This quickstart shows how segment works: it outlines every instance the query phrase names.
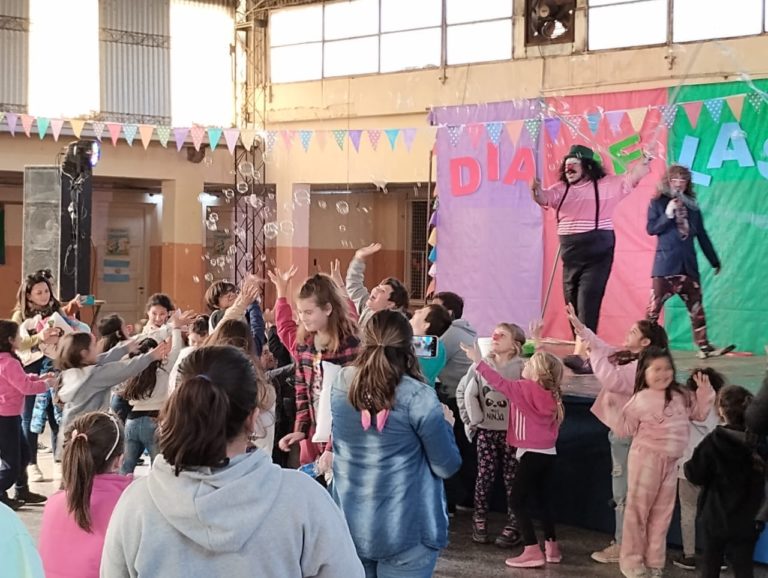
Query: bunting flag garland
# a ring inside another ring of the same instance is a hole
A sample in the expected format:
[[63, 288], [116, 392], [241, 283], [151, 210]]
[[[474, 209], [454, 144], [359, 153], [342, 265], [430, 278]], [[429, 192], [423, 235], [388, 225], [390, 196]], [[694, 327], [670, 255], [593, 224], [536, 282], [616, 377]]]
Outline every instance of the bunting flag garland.
[[517, 144], [520, 138], [524, 122], [525, 121], [520, 120], [516, 120], [505, 123], [505, 127], [507, 131], [510, 140], [513, 144]]
[[432, 228], [432, 230], [429, 236], [427, 241], [430, 246], [436, 246], [437, 242], [437, 230], [436, 228]]
[[312, 136], [312, 130], [300, 130], [299, 135], [300, 141], [305, 152], [308, 152], [308, 150]]
[[100, 121], [95, 121], [92, 123], [92, 127], [97, 140], [102, 141], [103, 134], [105, 129], [105, 123]]
[[416, 135], [418, 129], [412, 128], [406, 128], [402, 130], [404, 143], [406, 147], [407, 152], [410, 152], [412, 148]]
[[560, 133], [562, 121], [558, 118], [547, 118], [545, 121], [545, 128], [549, 137], [551, 142], [555, 142], [558, 138]]
[[192, 139], [193, 145], [196, 151], [199, 151], [202, 144], [203, 138], [205, 137], [206, 129], [204, 126], [196, 125], [190, 128], [190, 135]]
[[472, 148], [477, 148], [479, 144], [480, 139], [483, 133], [484, 127], [482, 124], [471, 124], [466, 126], [466, 131], [469, 136], [470, 141]]
[[142, 144], [143, 148], [146, 150], [151, 142], [152, 136], [154, 132], [154, 125], [142, 124], [138, 126], [138, 130]]
[[113, 146], [116, 146], [123, 126], [119, 123], [105, 123], [113, 144]]
[[173, 129], [174, 139], [176, 143], [177, 152], [180, 152], [185, 142], [190, 131], [190, 129], [186, 127], [179, 127]]
[[333, 130], [333, 135], [336, 142], [340, 150], [344, 150], [344, 142], [346, 135], [346, 131], [342, 129]]
[[286, 148], [286, 149], [290, 150], [291, 146], [292, 146], [295, 135], [295, 130], [281, 130], [280, 133], [282, 139]]
[[688, 118], [690, 124], [692, 128], [696, 128], [699, 118], [703, 103], [702, 101], [695, 101], [693, 102], [686, 102], [681, 105], [685, 112]]
[[598, 112], [587, 113], [586, 117], [589, 129], [593, 135], [596, 135], [599, 129], [600, 123], [602, 119], [602, 115]]
[[2, 111], [0, 111], [0, 124], [2, 124], [2, 122], [5, 116], [5, 113]]
[[540, 131], [541, 125], [541, 120], [538, 118], [534, 118], [525, 120], [525, 127], [532, 140], [535, 141], [538, 137]]
[[276, 143], [277, 131], [267, 131], [266, 135], [265, 144], [265, 149], [267, 153], [271, 153], [273, 150]]
[[640, 132], [644, 124], [647, 110], [646, 108], [638, 108], [634, 109], [631, 109], [626, 112], [630, 120], [630, 124], [631, 124], [635, 131]]
[[62, 119], [51, 119], [51, 125], [52, 135], [56, 143], [59, 137], [65, 121]]
[[231, 155], [234, 155], [235, 149], [236, 148], [238, 139], [240, 135], [240, 130], [237, 128], [225, 128], [223, 132], [225, 140], [228, 150]]
[[256, 129], [242, 129], [240, 132], [240, 139], [242, 144], [246, 151], [250, 151], [250, 150], [253, 145], [256, 135]]
[[362, 130], [355, 129], [348, 131], [348, 136], [356, 152], [359, 152], [360, 142], [362, 134]]
[[433, 262], [430, 267], [428, 271], [428, 275], [433, 278], [435, 278], [437, 274], [437, 266], [436, 262]]
[[50, 123], [50, 119], [43, 117], [37, 117], [38, 134], [41, 141], [44, 138]]
[[723, 99], [711, 99], [704, 102], [704, 105], [707, 109], [712, 119], [715, 123], [719, 122], [722, 111], [723, 105]]
[[489, 139], [496, 145], [498, 145], [500, 141], [500, 138], [503, 127], [503, 123], [499, 122], [494, 122], [486, 124], [486, 128], [488, 135]]
[[34, 121], [34, 117], [26, 114], [21, 114], [21, 121], [23, 129], [27, 137], [31, 137], [31, 131], [32, 125]]
[[326, 141], [327, 137], [327, 131], [320, 130], [314, 132], [314, 138], [320, 150], [325, 150]]
[[123, 127], [123, 132], [125, 139], [129, 146], [132, 146], [133, 141], [137, 133], [138, 127], [136, 124], [125, 124]]
[[379, 141], [381, 137], [381, 130], [376, 129], [372, 130], [367, 130], [369, 141], [373, 150], [376, 151], [378, 146]]
[[156, 128], [160, 145], [167, 149], [167, 144], [170, 139], [171, 131], [171, 127], [166, 125], [161, 125]]
[[80, 137], [86, 121], [81, 119], [70, 119], [69, 122], [73, 131], [75, 137], [79, 139]]
[[385, 132], [391, 148], [394, 151], [396, 144], [397, 139], [400, 133], [400, 129], [387, 129], [383, 132]]
[[449, 140], [452, 147], [456, 147], [458, 144], [460, 136], [461, 126], [457, 125], [447, 125], [446, 128]]
[[583, 117], [576, 115], [572, 115], [564, 118], [569, 129], [572, 138], [576, 138], [580, 134]]
[[744, 104], [745, 94], [740, 95], [736, 95], [725, 99], [734, 116], [737, 121], [740, 121]]
[[17, 126], [17, 122], [18, 118], [17, 114], [9, 111], [6, 115], [6, 119], [11, 135], [15, 137], [15, 134]]
[[625, 111], [621, 110], [619, 111], [611, 111], [606, 113], [605, 116], [608, 122], [611, 132], [615, 135], [621, 132], [621, 125], [625, 115]]
[[220, 140], [223, 133], [222, 129], [218, 127], [210, 127], [207, 129], [209, 144], [211, 151], [214, 151], [218, 145]]
[[751, 92], [753, 93], [748, 94], [746, 98], [755, 111], [759, 111], [764, 101], [764, 97], [756, 92]]
[[673, 103], [674, 104], [662, 105], [658, 108], [661, 115], [661, 122], [667, 129], [671, 128], [674, 124], [677, 112], [677, 105]]

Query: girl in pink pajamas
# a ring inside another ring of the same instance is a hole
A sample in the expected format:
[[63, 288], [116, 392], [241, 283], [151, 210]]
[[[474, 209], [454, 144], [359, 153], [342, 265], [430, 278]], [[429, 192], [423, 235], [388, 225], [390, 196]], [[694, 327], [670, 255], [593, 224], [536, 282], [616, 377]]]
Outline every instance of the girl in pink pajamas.
[[689, 420], [704, 421], [712, 409], [715, 395], [707, 376], [701, 372], [694, 376], [698, 387], [694, 394], [675, 381], [675, 369], [673, 360], [668, 350], [650, 346], [641, 354], [638, 364], [634, 395], [623, 409], [623, 423], [625, 434], [633, 437], [628, 463], [628, 490], [624, 515], [623, 534], [620, 555], [620, 569], [626, 578], [661, 577], [665, 563], [666, 539], [675, 504], [677, 464], [688, 443]]

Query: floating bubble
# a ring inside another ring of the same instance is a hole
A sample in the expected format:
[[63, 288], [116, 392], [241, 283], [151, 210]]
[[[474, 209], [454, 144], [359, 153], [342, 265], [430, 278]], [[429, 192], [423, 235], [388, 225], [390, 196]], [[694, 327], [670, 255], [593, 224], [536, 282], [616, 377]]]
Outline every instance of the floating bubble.
[[212, 282], [214, 278], [213, 274], [209, 272], [210, 273], [206, 273], [204, 277], [206, 281], [210, 283]]
[[198, 195], [198, 197], [197, 198], [200, 203], [204, 203], [208, 198], [208, 193], [202, 192]]
[[204, 158], [203, 161], [204, 166], [209, 167], [213, 165], [213, 160], [212, 156], [208, 153], [206, 153]]
[[218, 267], [224, 267], [225, 263], [225, 257], [223, 256], [219, 256], [217, 259], [217, 263]]
[[209, 215], [208, 219], [213, 222], [218, 222], [219, 218], [219, 217], [218, 213], [214, 212], [213, 212]]
[[227, 251], [228, 255], [233, 255], [237, 252], [237, 248], [236, 245], [233, 244], [229, 246]]
[[273, 222], [270, 222], [265, 224], [264, 230], [264, 234], [267, 239], [274, 239], [278, 236], [279, 232], [279, 228], [277, 223]]
[[241, 227], [237, 227], [235, 230], [235, 235], [242, 240], [245, 240], [246, 234], [246, 230]]
[[255, 168], [252, 162], [248, 161], [244, 161], [239, 164], [238, 170], [243, 176], [252, 178], [254, 175]]
[[210, 259], [210, 253], [208, 252], [206, 252], [203, 257], [204, 261], [206, 259]]
[[250, 263], [253, 261], [253, 257], [251, 253], [250, 252], [246, 252], [243, 256], [243, 260], [244, 259], [246, 263]]
[[263, 252], [260, 256], [261, 263], [262, 262], [266, 262], [267, 258], [266, 254], [264, 253]]
[[367, 214], [370, 212], [370, 208], [368, 207], [362, 207], [362, 211]]
[[731, 133], [730, 138], [733, 139], [746, 139], [747, 135], [747, 133], [742, 129], [736, 129]]
[[225, 227], [224, 232], [227, 236], [230, 232], [231, 231], [227, 228], [226, 229]]
[[347, 202], [345, 201], [338, 201], [336, 204], [336, 208], [339, 214], [345, 215], [349, 213], [349, 206]]
[[199, 284], [200, 283], [200, 279], [199, 276], [195, 275], [192, 278], [192, 279], [195, 284]]
[[295, 203], [299, 206], [307, 206], [311, 203], [310, 192], [307, 190], [303, 189], [295, 192], [294, 195], [294, 199]]
[[234, 198], [235, 194], [234, 190], [230, 188], [228, 188], [223, 190], [223, 194], [226, 200], [228, 201]]
[[280, 223], [280, 231], [285, 234], [290, 235], [294, 234], [294, 226], [293, 222], [289, 221], [284, 221]]
[[217, 259], [215, 258], [213, 258], [209, 260], [209, 262], [210, 266], [215, 267], [217, 264]]
[[249, 203], [253, 208], [258, 209], [263, 205], [263, 201], [262, 200], [256, 193], [253, 193], [249, 196], [248, 201]]
[[344, 225], [340, 225], [339, 227], [339, 231], [342, 232], [346, 232], [346, 226]]
[[327, 207], [327, 202], [324, 200], [319, 200], [318, 203], [318, 207], [322, 209], [326, 209]]
[[205, 220], [205, 224], [208, 230], [212, 231], [216, 231], [218, 227], [216, 222], [209, 220]]
[[225, 260], [227, 264], [231, 264], [232, 262], [232, 257], [228, 256], [225, 259]]
[[249, 191], [249, 187], [248, 183], [244, 182], [240, 182], [236, 184], [237, 191], [241, 194], [245, 194]]
[[274, 200], [275, 198], [275, 194], [273, 193], [268, 193], [268, 199], [270, 200]]

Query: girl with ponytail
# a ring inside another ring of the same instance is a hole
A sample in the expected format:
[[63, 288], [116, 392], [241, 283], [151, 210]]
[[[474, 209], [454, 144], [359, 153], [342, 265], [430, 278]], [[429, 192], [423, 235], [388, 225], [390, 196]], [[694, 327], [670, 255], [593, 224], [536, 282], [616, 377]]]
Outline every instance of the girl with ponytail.
[[394, 571], [411, 576], [432, 576], [440, 549], [447, 545], [448, 523], [443, 482], [459, 469], [461, 460], [453, 432], [453, 413], [445, 406], [441, 406], [434, 389], [424, 382], [411, 342], [413, 334], [407, 318], [398, 311], [384, 309], [374, 314], [365, 325], [360, 354], [352, 366], [342, 370], [331, 391], [332, 433], [334, 456], [332, 493], [344, 512], [359, 554], [369, 576], [395, 575]]
[[166, 578], [194, 576], [340, 576], [362, 578], [364, 574], [342, 515], [324, 489], [305, 474], [275, 466], [266, 452], [249, 452], [250, 440], [263, 432], [262, 413], [268, 409], [264, 383], [247, 354], [231, 346], [205, 346], [191, 352], [179, 368], [181, 380], [161, 412], [158, 427], [159, 453], [148, 476], [135, 482], [117, 506], [107, 534], [101, 571], [102, 578], [133, 576], [162, 576]]
[[133, 479], [117, 473], [123, 455], [124, 437], [122, 424], [116, 416], [102, 412], [90, 412], [76, 418], [65, 433], [62, 463], [62, 481], [63, 489], [49, 498], [43, 514], [39, 545], [40, 553], [47, 578], [98, 578], [103, 547], [109, 521], [117, 501]]

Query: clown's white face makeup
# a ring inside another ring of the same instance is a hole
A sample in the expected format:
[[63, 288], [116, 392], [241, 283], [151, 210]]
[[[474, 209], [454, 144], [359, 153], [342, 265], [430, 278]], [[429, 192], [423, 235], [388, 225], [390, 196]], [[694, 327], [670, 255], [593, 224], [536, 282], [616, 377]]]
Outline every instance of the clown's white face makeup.
[[571, 185], [579, 182], [583, 179], [584, 175], [583, 167], [580, 159], [574, 158], [568, 158], [565, 162], [565, 174], [566, 178]]

